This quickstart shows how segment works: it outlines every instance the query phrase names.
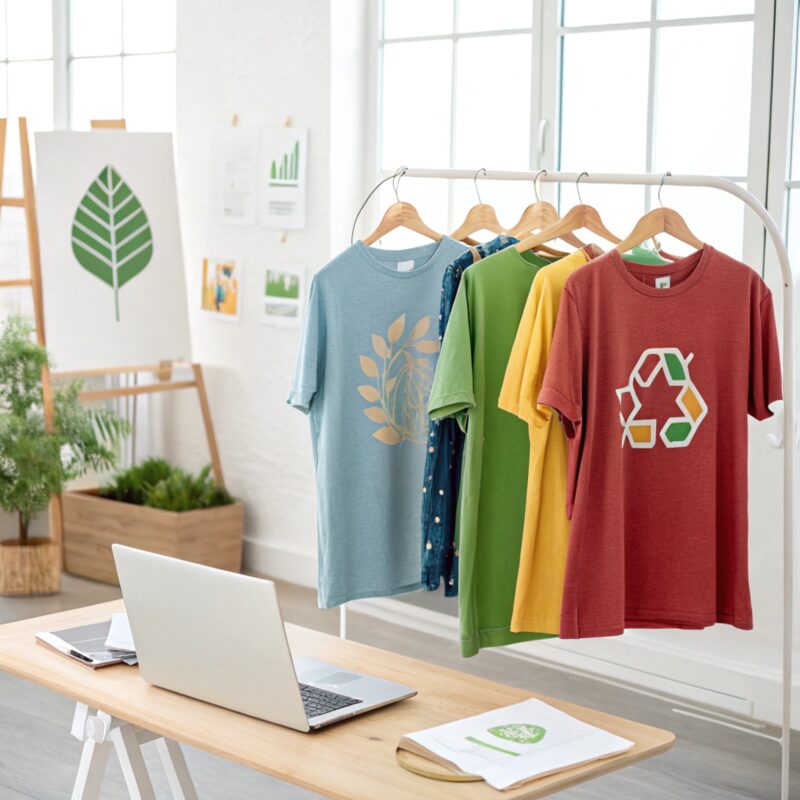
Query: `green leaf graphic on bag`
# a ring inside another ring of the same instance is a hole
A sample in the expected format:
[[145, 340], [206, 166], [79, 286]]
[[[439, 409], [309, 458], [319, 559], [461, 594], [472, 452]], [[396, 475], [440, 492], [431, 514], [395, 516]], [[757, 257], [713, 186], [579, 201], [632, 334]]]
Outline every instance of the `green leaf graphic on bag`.
[[102, 169], [81, 200], [73, 220], [71, 235], [73, 253], [82, 267], [110, 286], [114, 292], [115, 315], [119, 322], [119, 289], [146, 268], [153, 256], [153, 236], [147, 216], [138, 198], [112, 166], [108, 165]]
[[547, 730], [539, 726], [528, 724], [517, 723], [498, 726], [488, 729], [489, 733], [499, 738], [519, 744], [534, 744], [542, 740]]

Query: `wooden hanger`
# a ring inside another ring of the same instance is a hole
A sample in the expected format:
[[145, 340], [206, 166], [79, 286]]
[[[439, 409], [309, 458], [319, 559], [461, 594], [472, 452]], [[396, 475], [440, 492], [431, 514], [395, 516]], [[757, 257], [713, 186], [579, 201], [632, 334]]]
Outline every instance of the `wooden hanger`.
[[659, 208], [649, 211], [640, 218], [629, 235], [617, 245], [616, 249], [623, 253], [651, 238], [661, 233], [666, 233], [689, 245], [696, 250], [702, 249], [705, 245], [691, 231], [683, 218], [677, 211], [664, 207], [661, 201], [661, 191], [665, 178], [671, 175], [668, 171], [662, 178], [658, 191]]
[[486, 169], [482, 168], [477, 171], [473, 179], [479, 203], [469, 209], [462, 224], [451, 234], [451, 238], [461, 241], [466, 241], [472, 234], [482, 230], [486, 230], [498, 234], [506, 232], [506, 228], [500, 224], [493, 206], [482, 202], [477, 182], [478, 177], [481, 172], [486, 173]]
[[399, 200], [398, 189], [399, 181], [408, 169], [403, 167], [391, 178], [397, 201], [389, 207], [373, 232], [363, 240], [365, 245], [370, 246], [393, 230], [402, 227], [418, 233], [438, 242], [442, 240], [443, 235], [430, 228], [421, 218], [416, 208], [410, 204]]
[[[533, 180], [536, 202], [526, 207], [517, 223], [508, 233], [516, 238], [542, 230], [556, 222], [560, 219], [557, 209], [550, 202], [541, 200], [538, 189], [538, 181], [541, 176], [546, 174], [547, 170], [541, 170]], [[581, 248], [586, 245], [573, 233], [568, 233], [561, 239], [575, 248]], [[542, 249], [546, 252], [552, 249], [542, 245]]]
[[[557, 238], [561, 238], [581, 228], [585, 228], [599, 236], [614, 244], [618, 244], [621, 240], [606, 228], [597, 210], [593, 207], [579, 202], [561, 219], [553, 223], [542, 230], [520, 241], [515, 247], [520, 252], [526, 251]], [[581, 177], [589, 174], [584, 172], [579, 177], [576, 183], [579, 201], [581, 201], [578, 185]]]

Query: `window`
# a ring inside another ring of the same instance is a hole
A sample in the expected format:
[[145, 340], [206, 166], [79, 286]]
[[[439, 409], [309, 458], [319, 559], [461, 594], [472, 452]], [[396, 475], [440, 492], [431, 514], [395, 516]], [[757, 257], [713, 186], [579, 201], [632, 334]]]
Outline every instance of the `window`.
[[[125, 118], [129, 130], [172, 131], [175, 127], [175, 0], [0, 0], [0, 117], [9, 117], [2, 191], [9, 196], [21, 194], [21, 176], [16, 117], [26, 116], [29, 132], [61, 128], [88, 129], [92, 118]], [[24, 277], [28, 275], [26, 231], [22, 209], [4, 208], [0, 225], [0, 278]], [[0, 291], [0, 316], [9, 311], [30, 312], [32, 307], [29, 289]]]
[[163, 0], [69, 0], [69, 128], [88, 129], [92, 118], [126, 118], [128, 130], [173, 130], [175, 125], [175, 3]]
[[[752, 187], [754, 174], [766, 169], [766, 143], [759, 155], [765, 164], [751, 164], [753, 136], [761, 136], [761, 119], [751, 98], [757, 13], [754, 0], [620, 0], [603, 4], [592, 0], [504, 0], [490, 4], [476, 0], [383, 0], [378, 43], [380, 68], [377, 138], [378, 168], [387, 175], [400, 165], [531, 170], [538, 168], [624, 172], [700, 172], [724, 176]], [[732, 255], [742, 257], [745, 215], [740, 202], [715, 190], [668, 188], [662, 194], [663, 203], [679, 208], [699, 238], [715, 242]], [[451, 231], [477, 197], [470, 181], [419, 181], [401, 186], [400, 196], [413, 202], [432, 226]], [[593, 186], [582, 190], [583, 199], [601, 209], [608, 227], [623, 237], [638, 217], [657, 200], [653, 189]], [[501, 223], [511, 226], [534, 194], [529, 184], [478, 184], [484, 200], [495, 205]], [[569, 208], [577, 199], [574, 188], [562, 185], [555, 198]], [[387, 183], [380, 198], [388, 204], [393, 196]]]

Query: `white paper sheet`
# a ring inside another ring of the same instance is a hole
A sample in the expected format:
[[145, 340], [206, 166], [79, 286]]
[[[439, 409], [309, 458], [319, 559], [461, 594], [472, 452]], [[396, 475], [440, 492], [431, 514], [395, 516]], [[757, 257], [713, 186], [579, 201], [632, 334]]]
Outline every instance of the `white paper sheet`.
[[495, 789], [506, 789], [518, 783], [574, 766], [624, 752], [634, 746], [632, 742], [580, 721], [539, 700], [531, 699], [521, 703], [407, 735], [410, 739], [453, 764], [466, 773], [479, 775]]
[[214, 137], [214, 150], [215, 168], [213, 205], [218, 224], [245, 226], [255, 225], [258, 187], [258, 130], [254, 128], [229, 126], [216, 129]]
[[305, 208], [308, 129], [296, 127], [264, 128], [261, 137], [261, 191], [260, 220], [264, 227], [282, 229], [299, 229], [305, 227]]
[[113, 614], [108, 634], [105, 643], [106, 648], [119, 651], [135, 652], [135, 645], [127, 614], [123, 612]]

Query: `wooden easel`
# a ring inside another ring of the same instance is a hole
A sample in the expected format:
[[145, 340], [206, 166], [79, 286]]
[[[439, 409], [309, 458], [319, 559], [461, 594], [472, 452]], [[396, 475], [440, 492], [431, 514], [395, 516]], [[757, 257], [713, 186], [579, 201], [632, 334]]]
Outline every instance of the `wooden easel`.
[[[46, 338], [43, 305], [38, 225], [36, 212], [32, 164], [26, 117], [18, 119], [23, 190], [22, 197], [8, 197], [2, 194], [4, 171], [7, 118], [0, 118], [0, 206], [17, 207], [24, 210], [29, 258], [29, 278], [0, 279], [0, 288], [29, 286], [32, 290], [36, 343], [46, 348]], [[43, 413], [45, 430], [52, 430], [54, 419], [52, 380], [49, 366], [45, 365], [42, 372]], [[49, 508], [51, 538], [58, 545], [63, 557], [62, 537], [63, 529], [60, 496], [53, 496]]]
[[[42, 375], [44, 429], [51, 431], [54, 423], [53, 381], [125, 374], [155, 374], [158, 383], [84, 391], [79, 395], [82, 401], [89, 402], [192, 388], [196, 389], [209, 449], [214, 480], [220, 487], [225, 486], [217, 443], [213, 428], [202, 369], [199, 363], [182, 364], [165, 361], [157, 365], [133, 366], [57, 372], [53, 372], [45, 365]], [[26, 118], [20, 117], [19, 122], [23, 191], [23, 197], [6, 197], [2, 195], [7, 119], [0, 117], [0, 206], [20, 207], [24, 209], [30, 267], [30, 277], [0, 280], [0, 288], [30, 286], [33, 294], [34, 316], [37, 344], [46, 348], [38, 226], [36, 211], [32, 164]], [[62, 565], [64, 556], [63, 539], [63, 519], [60, 495], [54, 495], [49, 506], [50, 536], [59, 548]], [[176, 381], [171, 379], [174, 366], [190, 366], [193, 376], [191, 380]], [[126, 128], [124, 120], [92, 120], [92, 128]]]

